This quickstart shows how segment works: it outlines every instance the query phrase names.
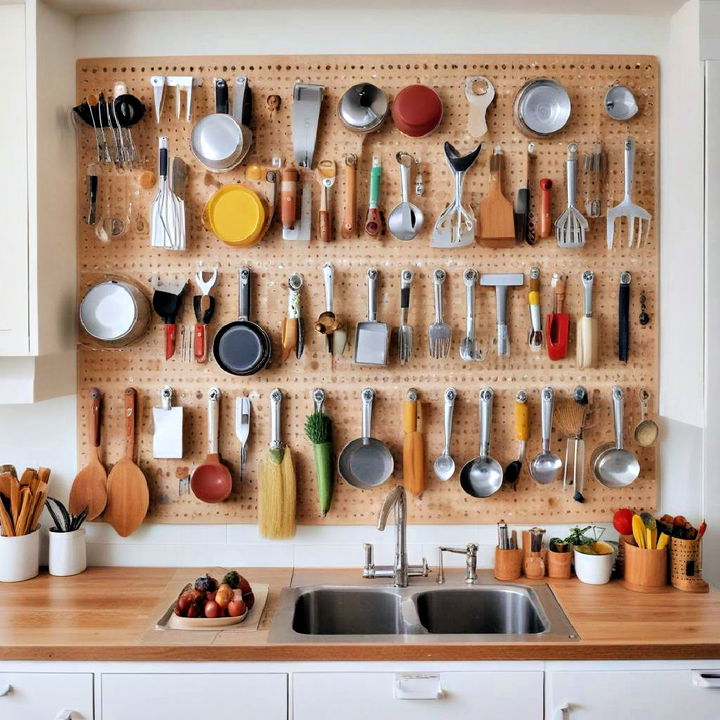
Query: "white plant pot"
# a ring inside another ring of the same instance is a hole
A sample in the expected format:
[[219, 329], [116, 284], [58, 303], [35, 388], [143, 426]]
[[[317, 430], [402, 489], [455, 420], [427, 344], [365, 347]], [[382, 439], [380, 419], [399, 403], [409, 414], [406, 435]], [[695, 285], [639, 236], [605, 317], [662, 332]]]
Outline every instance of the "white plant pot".
[[579, 580], [585, 583], [598, 585], [608, 583], [611, 577], [613, 567], [615, 560], [615, 552], [604, 555], [591, 555], [580, 552], [574, 548], [574, 562], [575, 572]]
[[87, 561], [85, 528], [81, 527], [80, 529], [70, 532], [49, 531], [49, 571], [52, 576], [69, 576], [79, 574], [87, 569]]
[[0, 582], [18, 582], [30, 579], [37, 576], [39, 572], [39, 542], [40, 534], [39, 527], [30, 534], [15, 537], [0, 536]]

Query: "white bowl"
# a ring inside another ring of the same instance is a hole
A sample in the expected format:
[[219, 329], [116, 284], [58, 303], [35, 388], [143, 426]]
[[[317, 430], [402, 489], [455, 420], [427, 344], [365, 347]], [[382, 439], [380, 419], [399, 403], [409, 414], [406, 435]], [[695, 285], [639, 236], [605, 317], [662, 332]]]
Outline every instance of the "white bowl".
[[578, 578], [584, 583], [597, 585], [609, 583], [616, 555], [615, 551], [606, 555], [591, 555], [580, 552], [574, 548], [574, 562], [575, 572]]

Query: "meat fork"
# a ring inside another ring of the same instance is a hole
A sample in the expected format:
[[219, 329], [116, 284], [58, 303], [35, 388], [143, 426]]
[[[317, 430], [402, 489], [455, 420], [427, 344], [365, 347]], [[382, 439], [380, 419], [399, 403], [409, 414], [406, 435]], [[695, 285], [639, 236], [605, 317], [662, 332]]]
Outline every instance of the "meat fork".
[[[635, 141], [629, 137], [625, 140], [624, 149], [624, 197], [621, 203], [615, 207], [607, 211], [607, 249], [613, 249], [615, 220], [622, 218], [627, 218], [628, 232], [628, 247], [641, 247], [644, 234], [646, 240], [649, 235], [650, 227], [652, 217], [649, 212], [633, 202], [631, 196], [634, 170], [635, 148]], [[637, 242], [635, 234], [637, 220]]]

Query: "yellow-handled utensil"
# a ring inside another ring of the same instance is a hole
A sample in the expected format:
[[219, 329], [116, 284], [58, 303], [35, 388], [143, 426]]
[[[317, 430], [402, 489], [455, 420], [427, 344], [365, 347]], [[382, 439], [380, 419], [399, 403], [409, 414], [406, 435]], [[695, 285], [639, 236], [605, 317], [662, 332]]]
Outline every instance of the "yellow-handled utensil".
[[664, 549], [668, 544], [670, 537], [667, 533], [661, 533], [659, 539], [657, 543], [657, 549], [660, 550]]
[[642, 518], [638, 515], [634, 515], [632, 519], [632, 526], [633, 536], [638, 547], [645, 550], [645, 527]]

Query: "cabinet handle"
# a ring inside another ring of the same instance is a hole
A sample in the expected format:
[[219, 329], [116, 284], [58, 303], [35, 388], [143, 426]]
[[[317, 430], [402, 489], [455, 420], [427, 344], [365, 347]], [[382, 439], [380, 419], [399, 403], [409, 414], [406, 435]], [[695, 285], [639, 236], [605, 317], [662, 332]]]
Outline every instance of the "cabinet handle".
[[569, 704], [568, 704], [558, 710], [557, 720], [570, 720], [570, 712], [571, 708]]
[[54, 720], [75, 720], [81, 717], [72, 710], [65, 709], [61, 709], [56, 715]]
[[0, 685], [0, 697], [3, 697], [8, 695], [11, 694], [13, 689], [11, 684], [9, 683], [4, 684], [6, 685]]
[[703, 671], [697, 670], [692, 670], [692, 681], [694, 686], [708, 688], [720, 688], [720, 670], [715, 671], [707, 670]]
[[411, 673], [395, 673], [394, 694], [395, 699], [424, 700], [436, 700], [442, 698], [444, 694], [441, 687], [439, 674]]

